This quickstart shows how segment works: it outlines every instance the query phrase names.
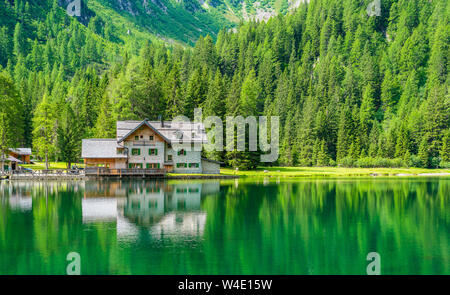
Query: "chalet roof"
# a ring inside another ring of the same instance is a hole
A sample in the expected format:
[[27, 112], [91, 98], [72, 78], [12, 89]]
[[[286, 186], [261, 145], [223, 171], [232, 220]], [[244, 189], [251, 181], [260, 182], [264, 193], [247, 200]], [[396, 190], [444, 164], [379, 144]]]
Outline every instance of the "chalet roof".
[[163, 138], [165, 141], [170, 142], [181, 139], [185, 142], [198, 142], [207, 143], [207, 138], [204, 126], [202, 123], [189, 122], [153, 121], [143, 120], [145, 121], [117, 121], [117, 140], [119, 143], [125, 139], [133, 133], [139, 128], [145, 124]]
[[[128, 127], [132, 127], [134, 126], [135, 127], [131, 129], [125, 128], [121, 128], [121, 135], [123, 131], [123, 135], [119, 138], [120, 137], [117, 138], [118, 144], [127, 138], [138, 129], [142, 126], [146, 125], [147, 126], [151, 129], [157, 134], [161, 136], [164, 140], [170, 143], [169, 139], [159, 132], [159, 130], [154, 127], [148, 120], [144, 120], [139, 122], [139, 120], [137, 125], [128, 124]], [[119, 131], [119, 121], [118, 120], [117, 125], [117, 131]]]
[[10, 148], [9, 150], [14, 153], [20, 155], [32, 155], [32, 153], [31, 148]]
[[128, 158], [124, 155], [117, 154], [117, 147], [123, 147], [119, 145], [115, 139], [82, 139], [82, 158]]

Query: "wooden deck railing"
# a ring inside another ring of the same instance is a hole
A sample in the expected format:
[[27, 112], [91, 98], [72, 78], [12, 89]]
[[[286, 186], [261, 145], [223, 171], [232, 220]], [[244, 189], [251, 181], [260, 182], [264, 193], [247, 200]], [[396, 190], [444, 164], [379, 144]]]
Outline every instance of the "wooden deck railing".
[[76, 179], [84, 177], [84, 170], [80, 169], [71, 170], [63, 169], [55, 169], [53, 170], [22, 170], [4, 171], [0, 171], [0, 175], [2, 178], [5, 177], [11, 179], [48, 179], [59, 179], [76, 178]]
[[35, 175], [39, 176], [40, 175], [84, 175], [84, 170], [80, 169], [81, 170], [75, 169], [55, 169], [47, 170], [43, 169], [45, 170], [30, 170], [32, 171], [26, 170], [21, 170], [5, 171], [4, 174], [7, 175]]
[[88, 168], [85, 168], [85, 175], [88, 176], [162, 176], [166, 174], [166, 171], [163, 169], [118, 169], [98, 167], [92, 167]]
[[23, 170], [11, 171], [0, 172], [0, 176], [10, 176], [12, 175], [23, 176], [85, 176], [83, 175], [90, 176], [144, 176], [142, 177], [150, 176], [148, 177], [157, 176], [163, 176], [167, 173], [165, 169], [115, 169], [99, 167], [91, 167], [87, 168], [78, 170], [66, 170], [62, 169], [48, 170], [37, 170], [27, 171]]

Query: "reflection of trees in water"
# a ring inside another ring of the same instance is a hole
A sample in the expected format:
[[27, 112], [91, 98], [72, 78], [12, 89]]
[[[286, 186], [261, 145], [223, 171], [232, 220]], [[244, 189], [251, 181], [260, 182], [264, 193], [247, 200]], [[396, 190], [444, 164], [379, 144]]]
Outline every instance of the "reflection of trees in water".
[[[323, 180], [302, 180], [261, 185], [246, 183], [223, 182], [219, 192], [218, 182], [202, 182], [198, 192], [194, 184], [140, 181], [103, 182], [41, 183], [0, 182], [0, 273], [64, 273], [66, 264], [65, 255], [71, 251], [79, 252], [86, 261], [82, 268], [82, 273], [130, 273], [205, 274], [226, 273], [230, 274], [249, 273], [364, 273], [367, 265], [365, 258], [368, 252], [375, 251], [381, 253], [382, 273], [449, 273], [449, 213], [450, 182], [446, 179], [396, 179]], [[115, 201], [116, 207], [116, 221], [94, 212], [91, 219], [87, 218], [85, 210], [91, 200]], [[31, 200], [32, 206], [25, 205]]]
[[[433, 272], [433, 265], [447, 265], [447, 273], [449, 260], [448, 249], [449, 212], [450, 182], [446, 179], [328, 180], [321, 179], [291, 182], [269, 185], [265, 187], [257, 185], [228, 186], [222, 198], [205, 200], [203, 207], [209, 214], [205, 230], [205, 246], [207, 254], [231, 257], [205, 272], [253, 273], [288, 273], [365, 273], [366, 262], [365, 255], [373, 250], [379, 252], [384, 259], [384, 269], [386, 273], [407, 270], [412, 273]], [[424, 256], [428, 256], [428, 260], [422, 262]], [[438, 273], [446, 270], [437, 268]], [[443, 264], [440, 258], [447, 262]]]
[[[81, 196], [82, 188], [79, 183], [65, 182], [7, 182], [0, 184], [0, 192], [1, 196], [0, 210], [3, 217], [0, 222], [0, 273], [64, 273], [64, 269], [56, 269], [54, 264], [55, 252], [65, 256], [70, 249], [70, 245], [76, 245], [76, 240], [79, 236], [81, 231]], [[9, 201], [20, 198], [30, 204], [29, 210], [24, 211], [11, 205]]]

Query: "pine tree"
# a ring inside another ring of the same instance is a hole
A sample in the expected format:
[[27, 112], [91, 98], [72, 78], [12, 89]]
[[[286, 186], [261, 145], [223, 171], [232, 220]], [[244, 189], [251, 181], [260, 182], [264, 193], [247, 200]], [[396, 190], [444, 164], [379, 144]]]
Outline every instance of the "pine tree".
[[429, 166], [429, 143], [427, 139], [427, 135], [425, 135], [422, 139], [422, 140], [419, 147], [418, 155], [420, 159], [422, 166], [423, 167], [428, 168]]
[[224, 79], [221, 74], [219, 70], [217, 70], [214, 76], [210, 78], [208, 89], [207, 97], [202, 106], [203, 108], [203, 114], [205, 117], [210, 116], [217, 116], [223, 118], [225, 111], [225, 104], [224, 104], [226, 92], [225, 91]]
[[18, 147], [23, 133], [21, 119], [22, 111], [22, 107], [20, 103], [19, 95], [9, 74], [5, 72], [0, 72], [0, 159], [1, 171], [4, 171], [4, 160], [8, 155], [9, 148]]
[[80, 134], [79, 125], [74, 113], [69, 104], [66, 104], [64, 111], [61, 113], [61, 117], [58, 123], [57, 132], [57, 146], [60, 157], [61, 160], [67, 163], [67, 168], [70, 169], [72, 164], [78, 160], [80, 156], [80, 147], [81, 143], [79, 138]]
[[112, 113], [111, 105], [107, 97], [103, 97], [102, 102], [95, 126], [94, 131], [94, 136], [97, 138], [113, 138], [115, 135], [115, 120]]
[[47, 171], [49, 167], [49, 157], [53, 155], [56, 151], [55, 146], [57, 136], [57, 111], [54, 104], [48, 99], [47, 95], [44, 95], [43, 99], [38, 105], [35, 111], [33, 122], [33, 146], [37, 152], [38, 156], [45, 158], [46, 167]]
[[255, 75], [255, 73], [252, 69], [244, 80], [241, 90], [241, 109], [243, 117], [254, 115], [258, 115], [258, 109], [260, 101], [259, 100], [260, 87]]
[[441, 158], [442, 163], [446, 163], [450, 162], [450, 129], [448, 129], [442, 133], [444, 133], [444, 135], [442, 141], [442, 145], [439, 153]]
[[320, 144], [320, 147], [317, 154], [317, 166], [328, 166], [330, 161], [330, 159], [326, 149], [326, 143], [324, 139], [323, 139]]
[[20, 56], [26, 56], [27, 50], [26, 46], [27, 46], [26, 42], [26, 38], [23, 29], [22, 25], [20, 22], [16, 24], [14, 32], [13, 43], [13, 52], [16, 58], [16, 59]]

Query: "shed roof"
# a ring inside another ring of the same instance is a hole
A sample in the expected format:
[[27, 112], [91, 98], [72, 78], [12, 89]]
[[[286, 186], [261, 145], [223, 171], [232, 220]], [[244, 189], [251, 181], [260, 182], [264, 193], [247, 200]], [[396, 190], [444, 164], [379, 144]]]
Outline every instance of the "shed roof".
[[32, 153], [31, 148], [10, 148], [9, 150], [14, 153], [18, 154], [19, 155], [32, 155]]
[[82, 139], [82, 158], [126, 158], [126, 155], [117, 154], [117, 148], [121, 147], [115, 139]]

